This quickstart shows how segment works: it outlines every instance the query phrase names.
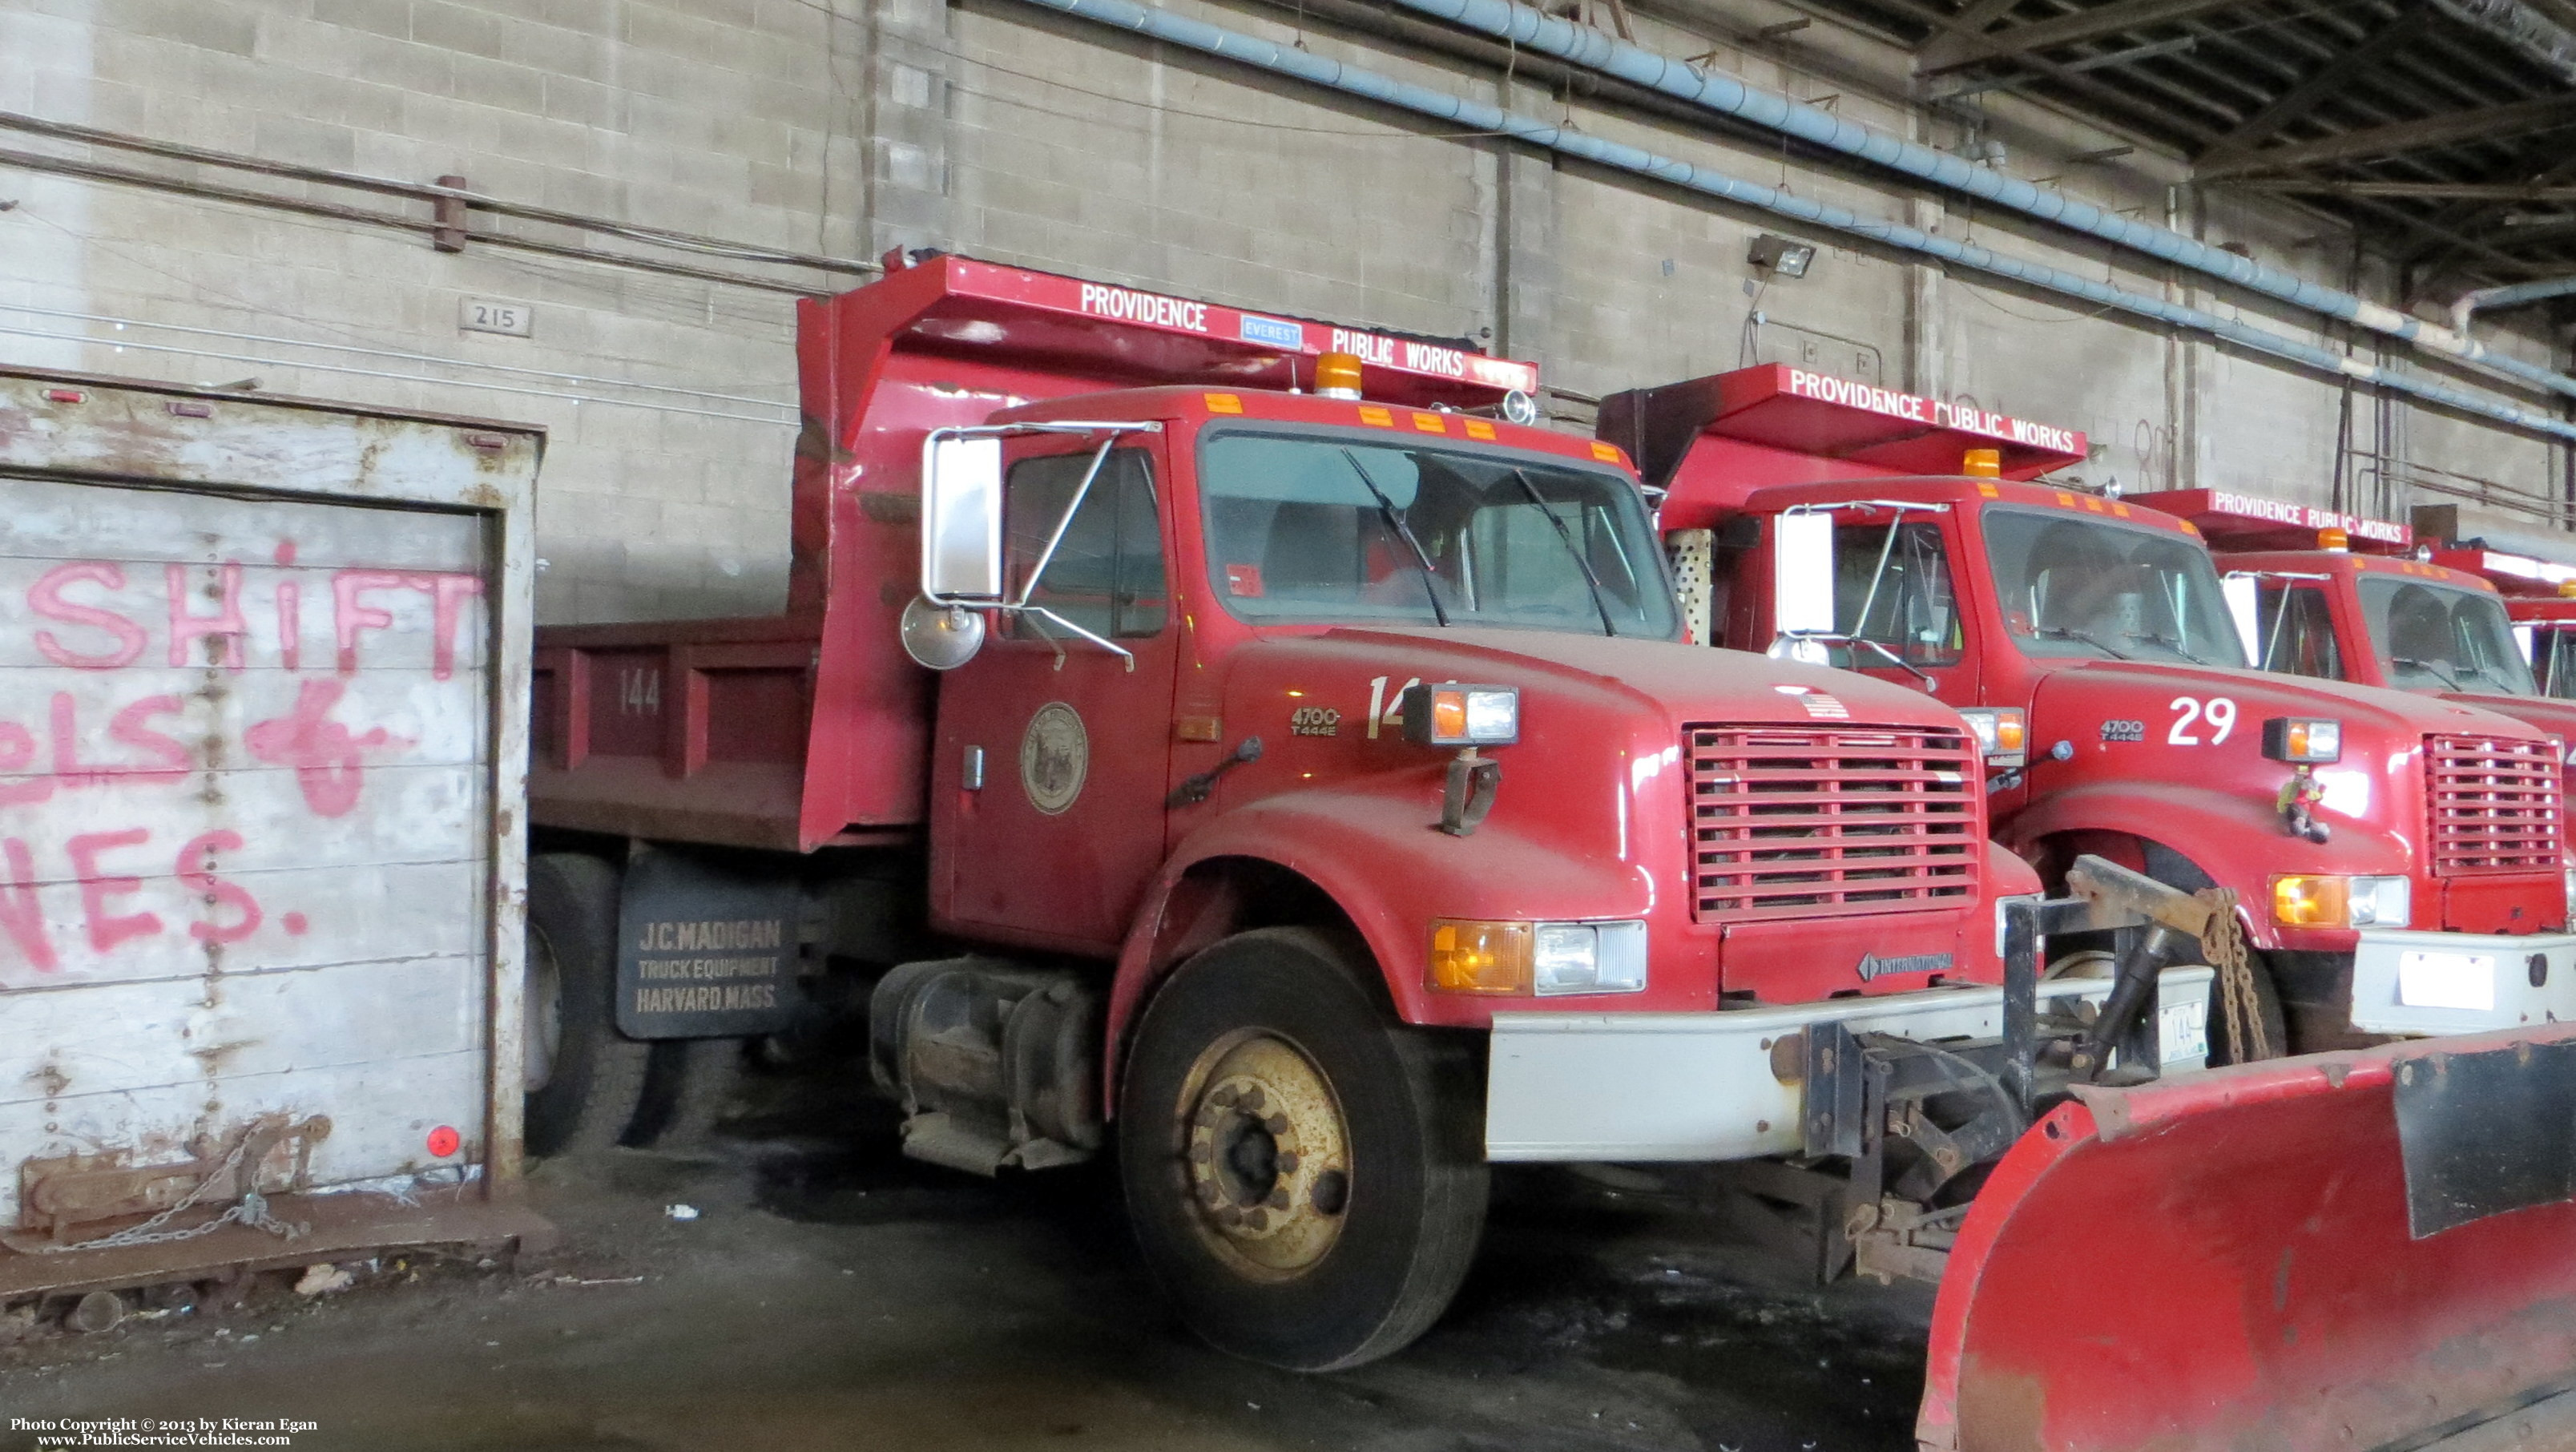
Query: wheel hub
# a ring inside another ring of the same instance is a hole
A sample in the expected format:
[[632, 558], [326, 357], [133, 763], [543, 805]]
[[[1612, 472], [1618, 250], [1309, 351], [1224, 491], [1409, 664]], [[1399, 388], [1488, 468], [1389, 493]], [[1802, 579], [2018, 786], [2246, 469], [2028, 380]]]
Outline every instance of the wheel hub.
[[1195, 1225], [1227, 1261], [1256, 1279], [1289, 1279], [1319, 1263], [1338, 1239], [1350, 1195], [1348, 1134], [1337, 1099], [1323, 1074], [1293, 1044], [1255, 1032], [1213, 1045], [1193, 1068], [1190, 1091], [1178, 1107], [1187, 1168], [1186, 1187]]
[[550, 1081], [562, 1047], [562, 980], [560, 965], [543, 933], [531, 925], [526, 935], [525, 960], [526, 995], [522, 1031], [523, 1061], [523, 1091], [532, 1094], [544, 1089]]

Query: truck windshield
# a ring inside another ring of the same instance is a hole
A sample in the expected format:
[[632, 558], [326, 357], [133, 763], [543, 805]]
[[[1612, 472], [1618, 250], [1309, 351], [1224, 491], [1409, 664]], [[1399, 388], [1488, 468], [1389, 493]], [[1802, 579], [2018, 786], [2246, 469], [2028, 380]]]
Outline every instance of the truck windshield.
[[1672, 637], [1678, 620], [1642, 499], [1634, 484], [1618, 474], [1536, 458], [1391, 442], [1383, 436], [1227, 431], [1204, 438], [1200, 468], [1212, 585], [1231, 612], [1248, 621], [1358, 621], [1519, 627], [1659, 638]]
[[2356, 583], [2369, 636], [2393, 686], [2516, 695], [2537, 695], [2531, 674], [2514, 639], [2502, 602], [2493, 595], [2420, 581], [2366, 573]]
[[2161, 530], [2047, 510], [1989, 506], [1983, 516], [1987, 550], [2007, 628], [2025, 655], [2159, 660], [2232, 667], [2245, 666], [2244, 654], [2208, 553], [2196, 541]]

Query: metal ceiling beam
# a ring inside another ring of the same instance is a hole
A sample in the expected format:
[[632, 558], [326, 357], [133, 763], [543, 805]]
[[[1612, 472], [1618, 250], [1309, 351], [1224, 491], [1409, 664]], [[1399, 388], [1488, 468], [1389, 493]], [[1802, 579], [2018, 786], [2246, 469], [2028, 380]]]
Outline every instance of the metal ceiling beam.
[[2493, 226], [2479, 233], [2477, 240], [2487, 247], [2509, 253], [2535, 247], [2560, 245], [2576, 240], [2576, 219], [2515, 226]]
[[[2020, 62], [2038, 74], [2016, 77], [2010, 86], [2021, 90], [2040, 83], [2056, 83], [2092, 107], [2112, 112], [2110, 124], [2127, 126], [2134, 131], [2161, 131], [2164, 139], [2194, 149], [2208, 144], [2209, 131], [2151, 101], [2065, 67], [2046, 58], [2034, 56]], [[1928, 26], [1936, 40], [1944, 31], [1967, 23], [1968, 18], [1994, 2], [1989, 0], [1956, 15], [1942, 14], [1924, 0], [1875, 0], [1881, 6], [1907, 15]]]
[[2245, 0], [2115, 0], [2109, 3], [2051, 19], [1969, 36], [1945, 35], [1927, 43], [1917, 56], [1916, 74], [1928, 77], [1973, 65], [2166, 24], [2241, 4]]
[[2374, 198], [2518, 203], [2576, 203], [2576, 186], [2509, 183], [2362, 182], [2291, 178], [2257, 178], [2225, 183], [2232, 190], [2263, 193]]
[[2229, 133], [2205, 160], [2227, 160], [2246, 152], [2308, 114], [2359, 73], [2375, 65], [2393, 49], [2421, 29], [2425, 12], [2420, 6], [2405, 9], [2341, 55], [2309, 74]]
[[2553, 97], [2453, 113], [2350, 132], [2320, 140], [2270, 148], [2196, 166], [2195, 177], [2203, 182], [2353, 160], [2394, 156], [2475, 141], [2491, 140], [2576, 124], [2576, 96]]

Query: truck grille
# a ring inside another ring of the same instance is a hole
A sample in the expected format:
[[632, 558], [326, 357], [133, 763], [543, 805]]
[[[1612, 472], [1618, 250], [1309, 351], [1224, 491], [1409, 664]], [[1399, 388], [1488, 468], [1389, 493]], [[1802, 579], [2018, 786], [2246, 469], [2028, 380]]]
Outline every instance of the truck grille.
[[1985, 848], [1980, 806], [1980, 761], [1971, 737], [1948, 731], [1857, 726], [1828, 729], [1694, 725], [1685, 728], [1696, 919], [1744, 919], [1920, 909], [1977, 897]]
[[2434, 875], [2443, 877], [2558, 870], [2560, 866], [2563, 831], [2563, 793], [2557, 749], [2548, 742], [2445, 735], [2426, 738], [2430, 857]]

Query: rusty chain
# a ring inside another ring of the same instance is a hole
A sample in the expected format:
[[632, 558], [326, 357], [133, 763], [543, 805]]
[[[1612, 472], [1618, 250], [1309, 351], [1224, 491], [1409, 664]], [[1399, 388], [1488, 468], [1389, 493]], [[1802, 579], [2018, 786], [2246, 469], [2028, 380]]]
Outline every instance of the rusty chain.
[[54, 1254], [177, 1242], [201, 1237], [229, 1223], [236, 1223], [293, 1241], [307, 1232], [308, 1226], [280, 1221], [268, 1211], [267, 1198], [252, 1185], [249, 1175], [235, 1181], [244, 1186], [241, 1198], [217, 1217], [196, 1226], [174, 1231], [161, 1229], [174, 1218], [194, 1205], [217, 1180], [240, 1173], [257, 1129], [246, 1130], [218, 1169], [204, 1176], [184, 1197], [140, 1224], [87, 1241], [39, 1246], [39, 1253]]
[[2238, 900], [2235, 890], [2211, 886], [2194, 895], [2212, 908], [2199, 939], [2204, 958], [2216, 971], [2223, 1012], [2222, 1024], [2229, 1061], [2234, 1064], [2275, 1057], [2279, 1051], [2271, 1045], [2261, 1010], [2259, 995], [2237, 912]]

